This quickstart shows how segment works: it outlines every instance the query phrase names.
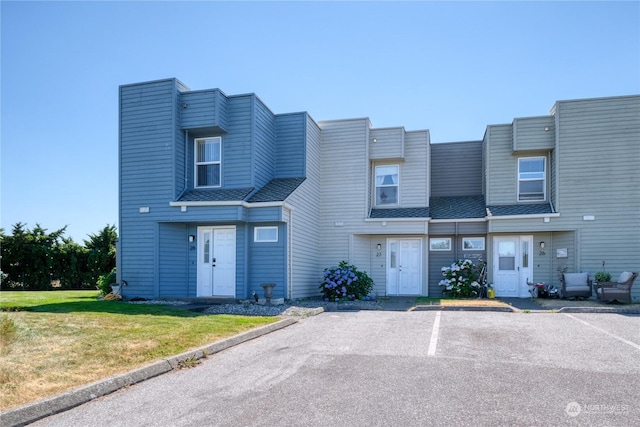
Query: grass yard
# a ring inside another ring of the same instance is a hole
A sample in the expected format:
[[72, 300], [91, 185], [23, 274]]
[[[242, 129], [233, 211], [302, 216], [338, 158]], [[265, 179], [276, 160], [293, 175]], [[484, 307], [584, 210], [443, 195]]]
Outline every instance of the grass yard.
[[0, 291], [0, 410], [4, 410], [42, 398], [50, 396], [192, 349], [279, 320], [273, 317], [258, 317], [223, 315], [206, 315], [159, 305], [132, 304], [116, 301], [99, 301], [97, 291], [66, 291], [26, 292]]

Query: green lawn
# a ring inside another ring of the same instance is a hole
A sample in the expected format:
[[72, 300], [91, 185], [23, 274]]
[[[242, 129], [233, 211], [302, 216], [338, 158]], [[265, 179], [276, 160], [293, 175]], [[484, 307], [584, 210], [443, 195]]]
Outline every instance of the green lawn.
[[45, 292], [1, 291], [0, 296], [0, 322], [2, 337], [0, 351], [0, 410], [49, 396], [183, 352], [278, 320], [278, 318], [223, 315], [206, 315], [173, 308], [169, 306], [134, 304], [117, 301], [100, 301], [98, 291], [51, 291]]

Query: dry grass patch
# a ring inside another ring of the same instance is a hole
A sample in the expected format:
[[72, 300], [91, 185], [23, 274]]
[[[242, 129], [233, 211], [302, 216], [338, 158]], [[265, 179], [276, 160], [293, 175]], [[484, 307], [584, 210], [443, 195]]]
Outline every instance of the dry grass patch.
[[98, 301], [96, 292], [90, 292], [91, 298], [78, 301], [73, 297], [86, 296], [87, 291], [46, 292], [52, 296], [34, 302], [22, 292], [1, 292], [1, 306], [21, 305], [24, 311], [11, 311], [0, 314], [13, 322], [16, 328], [15, 339], [3, 347], [0, 357], [0, 411], [56, 394], [145, 365], [154, 361], [180, 353], [278, 320], [277, 318], [221, 315], [206, 315], [161, 306], [137, 305], [120, 302]]

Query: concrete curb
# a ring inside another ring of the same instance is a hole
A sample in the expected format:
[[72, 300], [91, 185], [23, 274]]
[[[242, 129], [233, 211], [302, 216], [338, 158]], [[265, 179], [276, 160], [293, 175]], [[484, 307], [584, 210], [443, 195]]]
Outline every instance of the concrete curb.
[[113, 377], [86, 385], [55, 396], [43, 399], [0, 413], [0, 426], [5, 427], [23, 426], [49, 416], [68, 410], [102, 396], [112, 393], [118, 390], [171, 371], [179, 366], [182, 361], [189, 359], [200, 359], [232, 347], [297, 323], [296, 319], [286, 318], [277, 322], [233, 336], [229, 338], [177, 355]]
[[449, 306], [427, 305], [417, 305], [410, 311], [477, 311], [500, 312], [516, 312], [512, 307], [486, 306]]
[[561, 313], [603, 313], [626, 314], [640, 314], [640, 308], [626, 308], [622, 307], [618, 308], [614, 307], [563, 307], [555, 311]]

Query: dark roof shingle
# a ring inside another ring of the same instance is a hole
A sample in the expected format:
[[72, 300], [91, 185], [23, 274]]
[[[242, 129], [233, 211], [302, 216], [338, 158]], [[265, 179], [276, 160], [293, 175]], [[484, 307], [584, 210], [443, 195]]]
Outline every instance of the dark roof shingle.
[[248, 203], [269, 202], [283, 201], [307, 178], [301, 177], [303, 178], [277, 178], [270, 181], [262, 188], [250, 197]]
[[375, 209], [371, 209], [370, 218], [376, 219], [393, 218], [429, 218], [429, 207], [423, 207], [421, 208], [391, 208]]
[[432, 219], [456, 219], [479, 218], [484, 218], [486, 215], [484, 196], [481, 195], [477, 196], [466, 196], [444, 197], [430, 197], [430, 210]]
[[550, 204], [546, 203], [547, 204], [529, 204], [507, 205], [499, 205], [487, 206], [487, 216], [504, 216], [521, 215], [548, 214], [554, 213]]
[[189, 202], [194, 201], [198, 202], [203, 201], [243, 201], [253, 190], [253, 188], [241, 188], [239, 189], [193, 189], [186, 192], [177, 200], [180, 201], [187, 201]]

